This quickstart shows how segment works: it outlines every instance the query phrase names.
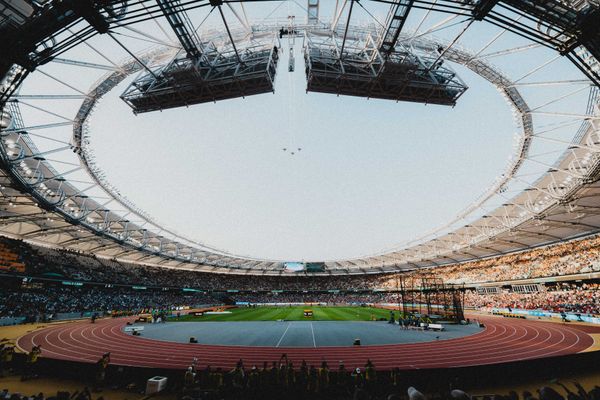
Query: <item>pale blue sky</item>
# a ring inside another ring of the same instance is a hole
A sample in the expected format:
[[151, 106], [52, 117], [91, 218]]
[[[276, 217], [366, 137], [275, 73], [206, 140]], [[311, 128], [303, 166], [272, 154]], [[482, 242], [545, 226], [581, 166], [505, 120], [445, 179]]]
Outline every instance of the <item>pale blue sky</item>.
[[[276, 79], [275, 93], [135, 116], [118, 97], [128, 82], [122, 84], [103, 99], [91, 118], [90, 131], [97, 162], [117, 189], [157, 220], [191, 238], [239, 255], [294, 261], [348, 258], [375, 253], [409, 240], [445, 222], [471, 202], [503, 171], [513, 146], [514, 125], [509, 107], [494, 87], [463, 67], [453, 66], [469, 87], [455, 108], [311, 93], [307, 94], [300, 39], [295, 45], [296, 72], [287, 73], [287, 41], [283, 41], [284, 52]], [[520, 77], [555, 55], [546, 49], [536, 49], [491, 60], [510, 76]], [[562, 59], [528, 77], [529, 81], [580, 78], [580, 73]], [[497, 34], [499, 29], [483, 24], [474, 26], [459, 44], [477, 50]], [[49, 64], [42, 69], [67, 79], [71, 84], [85, 90], [95, 79], [64, 65]], [[574, 88], [523, 88], [524, 95], [535, 106]], [[24, 93], [45, 90], [68, 92], [64, 87], [36, 73], [26, 84]], [[96, 37], [92, 43], [116, 61], [126, 57], [107, 37]], [[276, 10], [271, 17], [284, 17], [292, 13], [301, 21], [306, 14], [293, 0]], [[522, 45], [522, 40], [505, 34], [485, 51], [490, 52]], [[550, 106], [582, 112], [583, 92]], [[268, 15], [276, 6], [275, 3], [245, 6], [254, 21]], [[65, 55], [98, 63], [99, 57], [82, 46]], [[547, 163], [558, 155], [560, 148], [534, 144], [533, 153], [550, 153]], [[382, 21], [388, 8], [362, 2]], [[458, 25], [435, 34], [449, 41], [462, 27]], [[416, 28], [424, 13], [416, 11], [408, 21], [407, 29]], [[331, 15], [333, 1], [322, 0], [321, 16]], [[431, 15], [421, 29], [434, 25], [447, 15]], [[562, 121], [535, 117], [536, 126], [542, 127]], [[356, 6], [354, 23], [371, 19]], [[222, 27], [214, 12], [205, 25]], [[194, 22], [200, 21], [206, 11], [201, 9], [191, 14]], [[148, 45], [121, 37], [123, 41], [140, 49]], [[156, 26], [146, 24], [141, 27], [159, 37]], [[58, 110], [68, 116], [73, 112], [65, 102]], [[567, 141], [573, 130], [555, 133]], [[281, 149], [303, 148], [293, 156]], [[526, 172], [541, 172], [540, 167], [530, 166]]]
[[[275, 93], [135, 116], [118, 98], [112, 96], [103, 101], [93, 117], [93, 144], [98, 160], [114, 184], [133, 201], [158, 219], [193, 237], [238, 254], [293, 260], [348, 257], [373, 252], [406, 240], [447, 220], [477, 196], [502, 169], [510, 152], [514, 130], [509, 108], [496, 91], [468, 71], [460, 72], [471, 87], [455, 108], [306, 93], [303, 65], [290, 74], [284, 61], [278, 72]], [[293, 156], [281, 149], [298, 147], [303, 149]], [[115, 131], [122, 132], [118, 146], [111, 139]]]

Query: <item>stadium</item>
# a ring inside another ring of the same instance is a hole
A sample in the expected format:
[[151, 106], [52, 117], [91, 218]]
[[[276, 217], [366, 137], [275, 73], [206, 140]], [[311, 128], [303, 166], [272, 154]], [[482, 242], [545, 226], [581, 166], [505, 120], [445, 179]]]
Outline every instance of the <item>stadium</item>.
[[591, 0], [0, 0], [0, 390], [1, 399], [267, 399], [427, 399], [600, 400], [600, 2]]

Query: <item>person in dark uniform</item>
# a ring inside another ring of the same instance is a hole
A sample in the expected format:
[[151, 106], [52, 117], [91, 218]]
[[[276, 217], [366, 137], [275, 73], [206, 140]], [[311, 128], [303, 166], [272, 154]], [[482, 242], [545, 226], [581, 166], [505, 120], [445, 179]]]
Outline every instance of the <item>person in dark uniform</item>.
[[264, 391], [267, 387], [268, 389], [269, 379], [269, 370], [268, 363], [265, 361], [261, 370], [260, 371], [260, 386]]
[[235, 368], [230, 372], [232, 380], [232, 384], [237, 393], [241, 392], [245, 385], [246, 376], [242, 360], [240, 359], [237, 363]]
[[201, 371], [199, 379], [200, 379], [200, 383], [201, 387], [206, 389], [210, 389], [212, 384], [212, 370], [211, 366], [207, 364], [207, 366]]
[[184, 375], [184, 387], [185, 389], [189, 389], [193, 387], [195, 382], [195, 374], [193, 370], [193, 367], [189, 366]]
[[259, 399], [259, 393], [261, 386], [261, 379], [260, 372], [257, 366], [253, 365], [248, 375], [247, 380], [247, 386], [249, 394], [250, 399]]
[[362, 370], [358, 367], [352, 372], [351, 376], [353, 383], [354, 388], [363, 388], [364, 386], [364, 375]]
[[42, 350], [41, 351], [41, 346], [33, 346], [32, 350], [28, 354], [26, 359], [24, 371], [21, 378], [23, 381], [37, 376], [37, 365], [38, 359], [41, 354]]
[[400, 385], [400, 377], [401, 379], [400, 369], [397, 367], [396, 367], [391, 371], [390, 376], [390, 380], [391, 384], [394, 388], [398, 388]]
[[329, 368], [326, 361], [322, 361], [321, 367], [319, 368], [318, 373], [318, 391], [319, 393], [324, 394], [328, 392], [330, 380], [330, 373]]
[[318, 380], [318, 372], [314, 365], [311, 365], [309, 369], [308, 379], [307, 392], [311, 394], [313, 394], [317, 392]]
[[298, 392], [300, 398], [304, 398], [304, 393], [306, 392], [308, 383], [308, 377], [309, 371], [308, 366], [305, 360], [302, 360], [300, 368], [296, 378], [296, 385]]
[[365, 366], [365, 372], [364, 376], [365, 384], [366, 389], [371, 393], [374, 393], [377, 388], [376, 381], [377, 383], [377, 378], [375, 368], [371, 360], [368, 360]]
[[110, 352], [106, 352], [97, 362], [96, 365], [95, 386], [96, 384], [95, 390], [100, 391], [104, 384], [106, 376], [106, 370], [110, 362]]
[[286, 388], [288, 389], [292, 389], [295, 387], [296, 381], [296, 375], [294, 370], [293, 363], [289, 360], [287, 367], [286, 384]]
[[349, 395], [350, 392], [348, 390], [350, 383], [350, 375], [348, 370], [346, 369], [343, 361], [339, 361], [338, 369], [336, 375], [336, 384], [337, 388], [336, 392], [340, 395], [345, 396]]
[[287, 387], [287, 377], [288, 379], [287, 370], [287, 357], [286, 359], [283, 363], [280, 359], [279, 365], [278, 378], [279, 385], [281, 389], [285, 391]]
[[3, 377], [4, 375], [4, 371], [6, 367], [5, 364], [5, 356], [6, 348], [4, 343], [0, 344], [0, 377]]
[[279, 370], [275, 361], [273, 361], [269, 373], [269, 386], [272, 392], [274, 392], [278, 391], [279, 381]]

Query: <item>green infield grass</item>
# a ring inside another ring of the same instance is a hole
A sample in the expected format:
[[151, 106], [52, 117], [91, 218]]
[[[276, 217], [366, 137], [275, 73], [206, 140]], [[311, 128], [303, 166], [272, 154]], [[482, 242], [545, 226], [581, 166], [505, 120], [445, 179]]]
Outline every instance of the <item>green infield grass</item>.
[[[263, 307], [244, 307], [229, 309], [230, 314], [216, 314], [200, 316], [187, 315], [183, 315], [178, 319], [174, 317], [169, 319], [169, 321], [273, 321], [279, 320], [300, 321], [370, 321], [374, 319], [385, 318], [389, 318], [390, 310], [369, 307], [335, 306], [265, 306]], [[313, 317], [304, 317], [304, 310], [313, 310]], [[397, 318], [399, 313], [395, 312]]]

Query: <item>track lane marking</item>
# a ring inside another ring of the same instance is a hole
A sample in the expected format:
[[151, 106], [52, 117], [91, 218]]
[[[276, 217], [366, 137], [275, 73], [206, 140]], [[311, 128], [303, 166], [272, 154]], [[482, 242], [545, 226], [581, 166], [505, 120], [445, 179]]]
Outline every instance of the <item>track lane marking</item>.
[[281, 337], [277, 343], [278, 344], [274, 347], [277, 347], [277, 349], [280, 345], [283, 339], [292, 323], [290, 322], [288, 322], [288, 324], [284, 332]]
[[[430, 365], [440, 367], [440, 365], [453, 366], [492, 364], [520, 359], [528, 359], [580, 351], [579, 347], [587, 348], [587, 342], [593, 343], [593, 338], [569, 327], [559, 327], [549, 323], [537, 323], [514, 321], [491, 320], [484, 331], [466, 338], [453, 339], [434, 345], [428, 342], [419, 344], [366, 346], [358, 353], [345, 347], [326, 346], [317, 350], [309, 348], [289, 348], [289, 355], [292, 360], [305, 358], [309, 362], [313, 363], [325, 358], [343, 357], [350, 364], [362, 365], [368, 356], [382, 368], [426, 368]], [[272, 347], [245, 347], [191, 345], [168, 342], [160, 343], [151, 339], [133, 337], [122, 332], [124, 319], [94, 325], [80, 324], [51, 328], [26, 335], [18, 339], [26, 347], [40, 343], [53, 358], [87, 361], [101, 348], [108, 348], [115, 351], [115, 364], [137, 366], [152, 366], [181, 369], [188, 365], [190, 357], [198, 356], [215, 366], [228, 367], [235, 364], [239, 356], [256, 362], [275, 357], [280, 350]], [[402, 358], [413, 359], [412, 367], [398, 361]], [[282, 342], [291, 323], [289, 323], [278, 345]], [[440, 353], [446, 354], [445, 361], [440, 362]], [[413, 362], [417, 353], [420, 357], [418, 363]]]

